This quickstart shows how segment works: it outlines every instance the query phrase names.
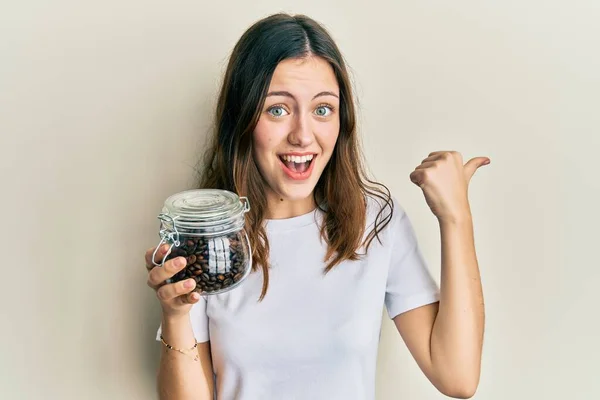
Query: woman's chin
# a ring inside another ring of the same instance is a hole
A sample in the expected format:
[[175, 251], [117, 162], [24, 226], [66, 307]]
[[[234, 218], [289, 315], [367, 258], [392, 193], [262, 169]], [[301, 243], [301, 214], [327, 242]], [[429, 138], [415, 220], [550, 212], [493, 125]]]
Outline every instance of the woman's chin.
[[314, 186], [305, 184], [303, 185], [295, 185], [295, 187], [286, 187], [279, 191], [279, 200], [283, 199], [285, 201], [294, 202], [298, 202], [308, 200], [312, 201]]

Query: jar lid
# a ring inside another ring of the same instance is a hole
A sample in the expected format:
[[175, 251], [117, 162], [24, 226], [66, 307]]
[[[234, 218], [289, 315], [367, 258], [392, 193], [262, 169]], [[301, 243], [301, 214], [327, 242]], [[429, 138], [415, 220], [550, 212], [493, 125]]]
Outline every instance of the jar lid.
[[228, 233], [243, 228], [245, 221], [245, 214], [250, 209], [248, 200], [232, 192], [218, 189], [195, 189], [181, 192], [170, 196], [165, 201], [161, 216], [170, 220], [176, 229], [184, 232], [208, 235], [212, 235]]

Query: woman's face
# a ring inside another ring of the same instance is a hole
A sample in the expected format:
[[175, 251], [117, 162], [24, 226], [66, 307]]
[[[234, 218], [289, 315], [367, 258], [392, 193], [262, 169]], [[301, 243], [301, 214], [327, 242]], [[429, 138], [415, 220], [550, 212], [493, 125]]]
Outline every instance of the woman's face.
[[266, 192], [269, 205], [276, 204], [282, 200], [299, 204], [308, 202], [312, 205], [312, 193], [321, 175], [333, 152], [340, 130], [339, 109], [339, 87], [332, 67], [323, 59], [315, 56], [305, 59], [290, 59], [280, 62], [274, 72], [263, 109], [253, 135], [254, 158], [263, 177], [268, 184]]

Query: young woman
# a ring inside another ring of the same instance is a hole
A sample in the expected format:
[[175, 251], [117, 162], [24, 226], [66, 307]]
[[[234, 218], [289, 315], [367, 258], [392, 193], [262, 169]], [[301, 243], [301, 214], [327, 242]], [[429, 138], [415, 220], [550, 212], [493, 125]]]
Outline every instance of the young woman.
[[[486, 157], [474, 158], [464, 165], [461, 155], [454, 151], [432, 151], [410, 175], [411, 181], [420, 187], [440, 226], [442, 251], [441, 287], [429, 275], [407, 213], [383, 185], [368, 180], [361, 164], [352, 91], [343, 56], [326, 30], [309, 17], [276, 14], [255, 23], [242, 35], [230, 58], [216, 110], [215, 135], [200, 187], [226, 189], [247, 197], [252, 205], [245, 224], [253, 249], [254, 270], [242, 284], [229, 292], [204, 298], [194, 291], [194, 280], [165, 284], [166, 280], [185, 266], [185, 258], [174, 258], [162, 268], [152, 268], [153, 248], [147, 252], [148, 284], [157, 292], [163, 314], [160, 332], [164, 343], [158, 376], [160, 399], [227, 399], [260, 400], [374, 399], [375, 369], [383, 305], [419, 366], [435, 387], [448, 396], [467, 398], [473, 395], [479, 382], [484, 323], [484, 307], [467, 192], [469, 182], [477, 168], [490, 162]], [[169, 248], [163, 244], [156, 256], [160, 260]]]

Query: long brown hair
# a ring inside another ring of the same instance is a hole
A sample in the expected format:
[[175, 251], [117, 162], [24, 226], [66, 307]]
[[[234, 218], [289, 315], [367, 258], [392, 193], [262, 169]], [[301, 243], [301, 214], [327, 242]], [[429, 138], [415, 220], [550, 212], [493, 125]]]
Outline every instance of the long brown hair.
[[[245, 32], [235, 46], [230, 57], [217, 103], [213, 138], [205, 156], [200, 187], [224, 189], [249, 198], [251, 208], [246, 221], [246, 231], [253, 249], [253, 270], [262, 269], [264, 279], [260, 300], [266, 295], [269, 282], [269, 244], [264, 224], [267, 206], [264, 188], [266, 184], [252, 156], [252, 134], [258, 122], [272, 76], [277, 64], [285, 59], [318, 56], [328, 61], [333, 68], [340, 90], [340, 131], [333, 153], [314, 190], [314, 201], [325, 214], [321, 235], [329, 247], [325, 259], [327, 272], [344, 260], [357, 260], [360, 256], [358, 250], [364, 245], [365, 251], [392, 218], [393, 205], [388, 188], [367, 178], [357, 136], [355, 106], [349, 77], [343, 57], [326, 28], [307, 16], [278, 13], [257, 21]], [[363, 239], [366, 227], [367, 196], [377, 197], [380, 206], [373, 230]]]

